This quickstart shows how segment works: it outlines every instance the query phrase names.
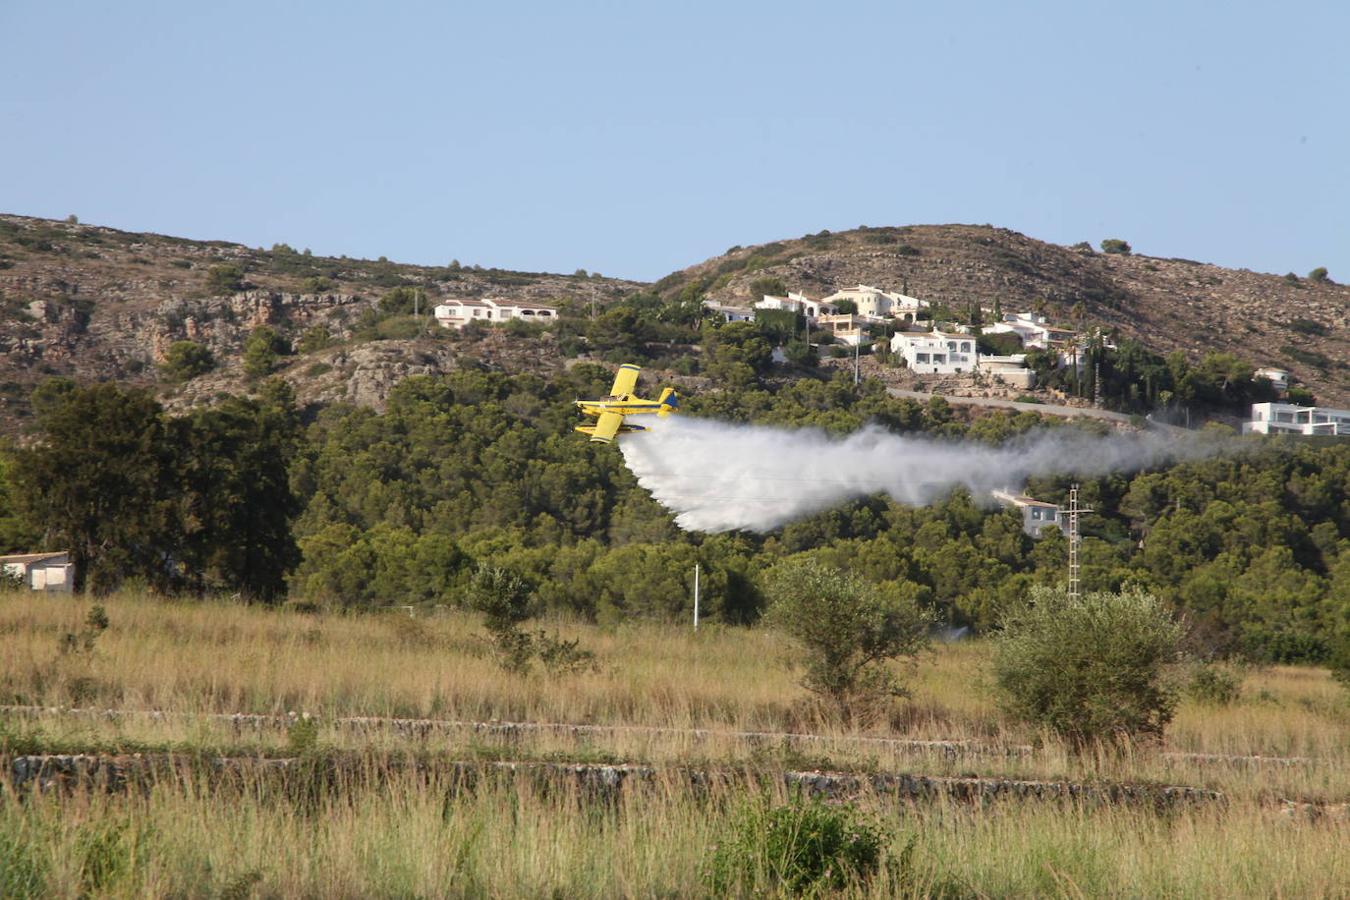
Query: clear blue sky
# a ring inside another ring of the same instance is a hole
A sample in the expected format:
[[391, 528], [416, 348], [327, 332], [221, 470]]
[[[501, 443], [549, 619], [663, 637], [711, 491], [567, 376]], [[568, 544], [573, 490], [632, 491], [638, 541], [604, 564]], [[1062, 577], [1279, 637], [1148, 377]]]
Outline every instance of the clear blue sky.
[[330, 254], [570, 272], [577, 268], [649, 280], [739, 245], [866, 224], [993, 223], [1061, 244], [1121, 236], [1141, 252], [1281, 273], [1328, 265], [1333, 278], [1350, 282], [1350, 3], [1318, 3], [910, 3], [118, 3], [0, 2], [0, 211], [80, 220], [123, 228], [267, 246], [280, 241]]

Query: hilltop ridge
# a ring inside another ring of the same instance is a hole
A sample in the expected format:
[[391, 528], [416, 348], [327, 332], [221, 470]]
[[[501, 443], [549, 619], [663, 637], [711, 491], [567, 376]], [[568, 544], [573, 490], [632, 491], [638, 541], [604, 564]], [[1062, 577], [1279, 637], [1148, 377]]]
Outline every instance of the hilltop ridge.
[[913, 225], [817, 234], [732, 250], [663, 278], [655, 287], [668, 296], [696, 288], [718, 302], [744, 305], [752, 301], [751, 285], [762, 279], [780, 279], [786, 288], [817, 296], [860, 283], [896, 290], [964, 312], [972, 303], [992, 307], [997, 300], [1005, 312], [1039, 309], [1067, 324], [1099, 325], [1163, 353], [1179, 350], [1194, 358], [1208, 351], [1229, 351], [1257, 366], [1273, 366], [1291, 371], [1325, 403], [1344, 405], [1350, 401], [1350, 285], [1231, 269], [1186, 259], [1099, 252], [1084, 244], [1067, 247], [1039, 241], [1008, 229], [969, 225]]
[[[468, 361], [514, 371], [556, 372], [567, 360], [554, 335], [490, 333], [468, 349], [424, 318], [380, 316], [381, 298], [397, 287], [412, 287], [427, 306], [444, 297], [502, 297], [555, 304], [567, 325], [639, 291], [670, 300], [703, 298], [747, 306], [767, 278], [817, 297], [860, 282], [898, 290], [959, 311], [997, 304], [1006, 312], [1036, 309], [1075, 327], [1096, 325], [1162, 353], [1179, 350], [1194, 358], [1209, 350], [1229, 351], [1251, 363], [1288, 369], [1326, 405], [1350, 405], [1349, 287], [1326, 281], [1229, 269], [1189, 260], [1096, 252], [1085, 244], [1066, 248], [992, 226], [941, 225], [865, 228], [735, 248], [650, 284], [585, 274], [530, 273], [452, 264], [436, 267], [316, 255], [280, 243], [268, 250], [219, 241], [200, 241], [11, 215], [0, 215], [0, 423], [12, 431], [27, 414], [27, 391], [45, 376], [62, 375], [84, 380], [116, 380], [155, 388], [170, 406], [193, 405], [245, 386], [241, 361], [245, 338], [258, 325], [271, 325], [295, 343], [315, 328], [323, 339], [285, 361], [281, 371], [308, 405], [340, 401], [379, 406], [392, 384], [409, 374], [445, 372]], [[201, 342], [216, 355], [216, 369], [185, 384], [167, 384], [157, 369], [170, 345], [179, 339]]]

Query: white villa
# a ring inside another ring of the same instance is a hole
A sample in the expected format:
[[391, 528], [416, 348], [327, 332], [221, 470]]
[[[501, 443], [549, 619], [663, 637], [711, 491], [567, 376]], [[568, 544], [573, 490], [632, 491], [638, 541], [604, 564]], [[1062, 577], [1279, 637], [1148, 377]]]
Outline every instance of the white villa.
[[480, 300], [466, 299], [448, 299], [434, 308], [434, 317], [445, 328], [461, 328], [473, 320], [491, 323], [519, 319], [529, 322], [551, 322], [557, 319], [557, 312], [555, 308], [544, 305], [512, 300], [485, 298]]
[[878, 288], [858, 283], [856, 287], [843, 289], [828, 296], [821, 302], [833, 304], [844, 300], [851, 301], [855, 304], [858, 314], [868, 318], [879, 319], [894, 318], [913, 322], [920, 310], [929, 306], [929, 302], [899, 293], [884, 291]]
[[74, 566], [70, 561], [68, 551], [10, 555], [0, 556], [0, 568], [6, 576], [20, 580], [29, 590], [62, 593], [68, 593], [73, 590]]
[[862, 317], [855, 314], [836, 314], [834, 315], [822, 315], [815, 321], [820, 329], [829, 332], [838, 340], [851, 346], [863, 344], [864, 333]]
[[1243, 423], [1242, 430], [1244, 434], [1251, 433], [1269, 434], [1284, 433], [1308, 435], [1350, 435], [1350, 411], [1323, 407], [1303, 407], [1292, 404], [1275, 402], [1252, 404], [1251, 421]]
[[793, 292], [789, 292], [786, 297], [779, 297], [771, 295], [764, 295], [763, 299], [753, 304], [757, 309], [780, 310], [787, 310], [804, 314], [809, 319], [814, 320], [822, 315], [833, 314], [837, 312], [837, 308], [827, 301], [821, 301], [813, 300], [805, 295]]
[[984, 334], [1015, 333], [1021, 338], [1025, 347], [1037, 349], [1047, 349], [1063, 347], [1072, 344], [1078, 335], [1072, 330], [1048, 325], [1045, 316], [1032, 312], [1005, 314], [1003, 321], [983, 327]]
[[1024, 532], [1033, 538], [1039, 539], [1046, 528], [1053, 527], [1060, 528], [1061, 512], [1058, 506], [1022, 495], [996, 490], [991, 492], [993, 498], [1006, 507], [1018, 509], [1022, 515]]
[[1291, 374], [1289, 371], [1271, 367], [1263, 367], [1255, 370], [1254, 376], [1258, 378], [1264, 378], [1268, 380], [1276, 390], [1283, 392], [1287, 391], [1290, 385]]
[[927, 333], [897, 333], [891, 338], [891, 352], [902, 356], [911, 370], [923, 374], [949, 374], [973, 371], [978, 365], [975, 337], [968, 335], [942, 333], [935, 330]]
[[733, 322], [746, 321], [753, 322], [755, 318], [755, 313], [753, 309], [724, 305], [705, 299], [702, 304], [705, 309], [719, 316], [726, 322]]

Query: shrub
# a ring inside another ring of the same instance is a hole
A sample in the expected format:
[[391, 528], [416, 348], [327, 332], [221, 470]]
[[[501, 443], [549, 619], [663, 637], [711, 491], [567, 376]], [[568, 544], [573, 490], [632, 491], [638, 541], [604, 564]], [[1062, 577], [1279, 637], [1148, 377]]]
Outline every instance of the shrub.
[[1327, 336], [1330, 332], [1329, 328], [1324, 324], [1315, 320], [1299, 317], [1292, 320], [1289, 325], [1290, 329], [1301, 334], [1317, 337], [1322, 337]]
[[1230, 666], [1222, 666], [1211, 663], [1199, 663], [1192, 669], [1186, 685], [1186, 695], [1196, 702], [1213, 706], [1229, 706], [1241, 697], [1242, 673]]
[[1028, 600], [1009, 609], [1000, 619], [1001, 631], [995, 636], [994, 679], [1003, 710], [1014, 718], [1052, 730], [1080, 749], [1095, 742], [1118, 742], [1133, 738], [1159, 738], [1172, 717], [1176, 702], [1175, 692], [1164, 678], [1164, 669], [1177, 659], [1183, 631], [1156, 597], [1138, 590], [1116, 593], [1098, 592], [1071, 599], [1065, 590], [1037, 587]]
[[548, 671], [554, 675], [571, 673], [594, 667], [594, 653], [579, 648], [577, 640], [567, 641], [541, 630], [533, 634], [522, 631], [519, 627], [537, 613], [539, 605], [533, 585], [517, 574], [505, 569], [480, 564], [471, 578], [467, 605], [483, 614], [485, 627], [493, 644], [498, 663], [507, 671], [522, 675], [529, 671], [533, 658], [538, 657]]
[[881, 870], [884, 861], [900, 877], [907, 871], [913, 846], [912, 841], [894, 860], [884, 859], [891, 836], [876, 822], [863, 816], [852, 804], [828, 805], [819, 799], [804, 799], [798, 795], [788, 803], [771, 807], [761, 799], [747, 802], [730, 821], [730, 834], [717, 845], [704, 876], [713, 896], [816, 895], [822, 892], [861, 888]]
[[400, 286], [386, 292], [379, 302], [379, 307], [382, 312], [399, 315], [412, 315], [419, 299], [418, 289], [405, 286]]
[[758, 301], [763, 295], [782, 296], [787, 293], [787, 287], [782, 278], [775, 276], [770, 276], [756, 279], [750, 282], [749, 291], [752, 298]]
[[266, 325], [257, 327], [245, 342], [243, 357], [243, 365], [245, 373], [249, 378], [261, 378], [271, 373], [281, 356], [290, 353], [290, 344], [272, 328]]
[[297, 346], [298, 351], [303, 354], [313, 353], [324, 349], [332, 345], [334, 341], [326, 326], [322, 325], [314, 325], [307, 329], [301, 336]]
[[293, 755], [305, 755], [313, 752], [318, 747], [319, 720], [305, 713], [292, 720], [287, 729], [287, 749]]
[[811, 560], [792, 560], [772, 568], [765, 582], [770, 603], [767, 620], [786, 632], [801, 646], [804, 666], [803, 686], [831, 702], [843, 718], [870, 718], [885, 703], [905, 691], [888, 663], [901, 657], [913, 657], [927, 645], [931, 618], [913, 598]]
[[1329, 649], [1327, 663], [1333, 675], [1346, 689], [1350, 691], [1350, 621], [1343, 624], [1332, 636], [1329, 640]]
[[1310, 271], [1307, 276], [1309, 280], [1318, 283], [1326, 283], [1330, 280], [1327, 268], [1323, 267], [1317, 267]]
[[1132, 249], [1126, 241], [1119, 239], [1103, 239], [1100, 244], [1102, 252], [1109, 254], [1129, 255], [1132, 253]]
[[161, 372], [169, 381], [181, 383], [211, 371], [215, 366], [214, 356], [208, 347], [190, 340], [173, 342], [166, 351], [164, 360], [159, 367]]
[[239, 266], [232, 264], [213, 265], [208, 271], [207, 278], [207, 288], [216, 294], [232, 293], [244, 289], [243, 271]]

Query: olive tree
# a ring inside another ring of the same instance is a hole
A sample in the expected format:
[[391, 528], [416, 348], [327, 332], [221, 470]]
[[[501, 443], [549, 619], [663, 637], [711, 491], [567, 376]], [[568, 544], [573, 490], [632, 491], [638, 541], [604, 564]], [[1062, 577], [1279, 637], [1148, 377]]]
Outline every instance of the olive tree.
[[1174, 712], [1177, 692], [1166, 676], [1169, 664], [1179, 661], [1183, 630], [1159, 599], [1138, 589], [1118, 593], [1100, 592], [1073, 598], [1064, 590], [1037, 587], [1026, 602], [1008, 609], [1000, 619], [1001, 631], [995, 635], [994, 678], [1002, 709], [1014, 718], [1054, 731], [1079, 749], [1097, 742], [1115, 743], [1130, 739], [1161, 737]]
[[898, 588], [880, 585], [809, 559], [787, 560], [772, 569], [766, 579], [767, 621], [787, 633], [801, 647], [804, 672], [802, 686], [828, 700], [845, 719], [869, 716], [890, 698], [906, 694], [890, 663], [895, 659], [914, 656], [927, 646], [932, 616]]

